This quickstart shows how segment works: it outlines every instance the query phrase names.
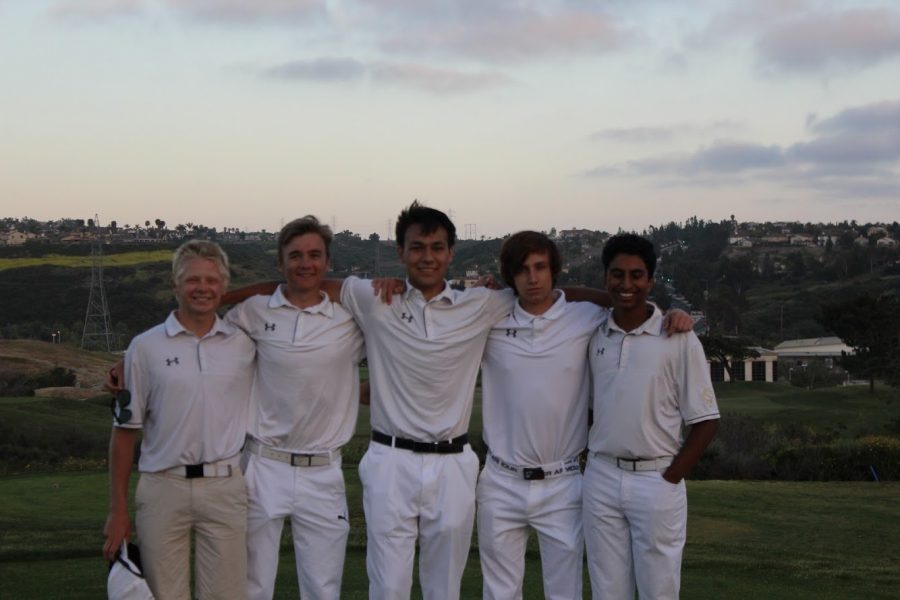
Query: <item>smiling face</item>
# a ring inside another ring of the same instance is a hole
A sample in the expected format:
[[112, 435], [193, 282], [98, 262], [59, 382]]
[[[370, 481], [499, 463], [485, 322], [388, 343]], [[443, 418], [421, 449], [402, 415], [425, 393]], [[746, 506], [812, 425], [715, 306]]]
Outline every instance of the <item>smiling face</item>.
[[654, 280], [650, 275], [646, 264], [640, 256], [630, 254], [620, 253], [613, 257], [606, 272], [606, 288], [612, 297], [613, 308], [617, 313], [624, 314], [646, 315], [647, 298], [654, 285]]
[[548, 254], [535, 252], [528, 255], [518, 271], [514, 275], [514, 282], [520, 305], [527, 312], [534, 315], [542, 314], [552, 306], [554, 300], [553, 295], [553, 277], [550, 260]]
[[184, 261], [176, 279], [173, 283], [173, 290], [179, 306], [179, 314], [187, 318], [196, 319], [206, 319], [213, 318], [226, 288], [226, 284], [220, 269], [220, 265], [211, 259], [200, 257], [190, 257]]
[[432, 298], [443, 290], [448, 269], [453, 256], [453, 251], [448, 242], [448, 233], [443, 227], [439, 227], [430, 233], [423, 233], [422, 228], [419, 224], [412, 224], [405, 231], [404, 245], [398, 249], [399, 258], [405, 267], [410, 284], [421, 292], [427, 300]]
[[328, 257], [325, 242], [318, 233], [306, 233], [292, 237], [286, 245], [281, 248], [279, 259], [279, 266], [282, 274], [286, 280], [287, 296], [290, 301], [308, 296], [313, 296], [317, 298], [328, 267]]

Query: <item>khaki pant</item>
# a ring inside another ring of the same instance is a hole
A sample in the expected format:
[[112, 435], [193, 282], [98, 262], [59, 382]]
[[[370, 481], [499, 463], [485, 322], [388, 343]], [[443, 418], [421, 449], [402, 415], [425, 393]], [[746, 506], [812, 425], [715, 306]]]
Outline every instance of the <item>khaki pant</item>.
[[244, 479], [239, 468], [235, 468], [233, 476], [196, 478], [190, 479], [168, 473], [142, 473], [136, 491], [136, 525], [145, 576], [157, 600], [187, 600], [191, 598], [189, 583], [190, 548], [191, 532], [195, 532], [195, 596], [203, 600], [212, 599], [232, 600], [244, 597], [246, 586], [246, 527], [247, 493]]

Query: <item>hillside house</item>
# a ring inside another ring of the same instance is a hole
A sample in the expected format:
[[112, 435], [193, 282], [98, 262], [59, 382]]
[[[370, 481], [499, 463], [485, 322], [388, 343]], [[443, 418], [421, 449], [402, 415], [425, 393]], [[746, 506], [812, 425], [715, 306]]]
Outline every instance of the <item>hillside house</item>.
[[750, 358], [740, 361], [731, 361], [731, 377], [722, 363], [716, 360], [708, 360], [712, 382], [722, 382], [735, 381], [754, 381], [771, 383], [777, 380], [778, 374], [778, 356], [775, 351], [759, 347], [752, 347], [760, 355], [755, 358]]

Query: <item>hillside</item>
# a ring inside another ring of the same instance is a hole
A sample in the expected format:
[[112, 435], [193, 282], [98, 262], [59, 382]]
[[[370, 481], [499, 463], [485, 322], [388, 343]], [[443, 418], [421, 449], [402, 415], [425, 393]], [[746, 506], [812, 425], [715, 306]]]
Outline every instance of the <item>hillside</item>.
[[73, 371], [76, 377], [76, 386], [100, 391], [106, 372], [120, 357], [109, 353], [88, 351], [63, 344], [54, 344], [42, 341], [21, 339], [17, 340], [8, 340], [0, 339], [0, 376], [7, 376], [12, 374], [31, 375], [49, 371], [56, 367], [60, 367]]
[[[900, 239], [900, 226], [874, 227], [852, 223], [829, 226], [802, 224], [746, 224], [733, 221], [704, 221], [694, 217], [682, 223], [670, 223], [644, 232], [660, 250], [655, 300], [667, 308], [675, 295], [684, 307], [704, 312], [712, 332], [745, 336], [755, 343], [769, 348], [786, 339], [829, 335], [818, 320], [821, 303], [867, 295], [900, 294], [900, 249], [881, 246], [885, 231]], [[0, 338], [51, 339], [58, 331], [64, 344], [79, 344], [87, 305], [91, 273], [89, 244], [41, 243], [34, 241], [15, 247], [0, 247]], [[131, 337], [157, 323], [174, 307], [169, 281], [171, 251], [179, 240], [157, 240], [153, 244], [119, 243], [104, 246], [105, 261], [104, 282], [118, 349], [124, 349]], [[352, 274], [371, 277], [403, 275], [394, 242], [344, 231], [334, 234], [331, 277], [342, 278]], [[563, 231], [556, 238], [564, 259], [559, 284], [602, 286], [601, 250], [608, 233], [582, 230]], [[270, 236], [262, 241], [222, 242], [232, 260], [232, 287], [278, 278], [274, 242]], [[499, 272], [497, 258], [503, 239], [458, 240], [449, 278], [462, 278], [469, 272]], [[792, 245], [791, 234], [806, 245]], [[737, 233], [755, 236], [751, 242]]]

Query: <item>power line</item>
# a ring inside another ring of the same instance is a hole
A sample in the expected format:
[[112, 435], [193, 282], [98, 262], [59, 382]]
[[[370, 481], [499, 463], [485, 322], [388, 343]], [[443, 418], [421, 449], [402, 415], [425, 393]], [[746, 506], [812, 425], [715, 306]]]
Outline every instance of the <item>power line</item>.
[[111, 321], [103, 279], [103, 268], [102, 239], [97, 215], [95, 215], [92, 231], [91, 252], [92, 264], [89, 296], [81, 344], [81, 349], [102, 350], [110, 352], [114, 349], [114, 344], [111, 326]]

